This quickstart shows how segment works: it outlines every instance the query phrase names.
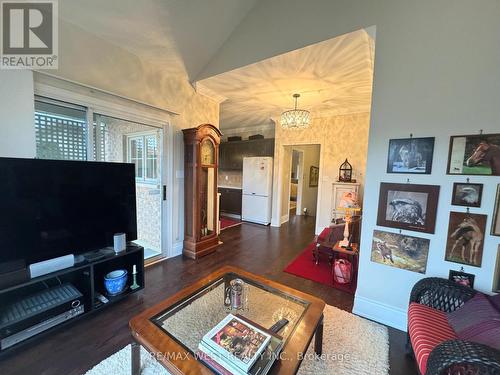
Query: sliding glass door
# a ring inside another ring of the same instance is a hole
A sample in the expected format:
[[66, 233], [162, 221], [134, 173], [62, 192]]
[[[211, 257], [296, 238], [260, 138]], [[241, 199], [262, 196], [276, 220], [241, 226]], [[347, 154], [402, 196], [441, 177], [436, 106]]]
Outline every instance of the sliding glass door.
[[37, 157], [45, 159], [74, 160], [90, 160], [112, 162], [126, 162], [135, 164], [136, 176], [136, 193], [138, 238], [135, 242], [144, 247], [146, 259], [163, 256], [162, 222], [164, 207], [164, 191], [162, 179], [163, 129], [119, 118], [96, 113], [90, 108], [38, 97], [35, 101], [35, 126]]
[[136, 176], [136, 193], [138, 238], [135, 242], [145, 248], [145, 259], [153, 258], [162, 254], [162, 215], [163, 199], [162, 195], [161, 168], [162, 129], [157, 128], [142, 124], [99, 114], [94, 114], [93, 134], [96, 160], [111, 162], [126, 162], [135, 164]]

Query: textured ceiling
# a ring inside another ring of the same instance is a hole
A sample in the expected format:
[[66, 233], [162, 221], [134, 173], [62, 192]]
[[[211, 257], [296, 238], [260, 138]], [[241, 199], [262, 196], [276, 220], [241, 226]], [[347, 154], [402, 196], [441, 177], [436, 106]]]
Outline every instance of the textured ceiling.
[[256, 2], [256, 0], [90, 0], [60, 0], [59, 5], [59, 15], [64, 21], [75, 24], [86, 31], [123, 48], [145, 60], [161, 64], [167, 74], [184, 74], [192, 79], [212, 58]]
[[370, 111], [373, 71], [374, 39], [364, 30], [360, 30], [277, 56], [197, 82], [205, 92], [210, 92], [227, 99], [221, 103], [220, 126], [225, 129], [269, 124], [285, 110], [293, 107], [293, 93], [300, 93], [299, 107], [310, 110], [313, 117]]

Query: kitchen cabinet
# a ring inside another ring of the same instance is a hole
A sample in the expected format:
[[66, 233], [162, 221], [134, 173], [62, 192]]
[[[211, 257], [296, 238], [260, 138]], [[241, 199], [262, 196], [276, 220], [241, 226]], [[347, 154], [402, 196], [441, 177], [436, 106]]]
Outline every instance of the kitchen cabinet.
[[241, 215], [242, 207], [242, 190], [235, 188], [225, 188], [219, 187], [217, 191], [221, 194], [220, 199], [220, 212], [228, 214]]
[[275, 138], [270, 138], [268, 139], [263, 139], [243, 141], [227, 142], [220, 143], [219, 156], [219, 169], [224, 170], [242, 170], [244, 157], [258, 157], [267, 156], [274, 157], [274, 146]]

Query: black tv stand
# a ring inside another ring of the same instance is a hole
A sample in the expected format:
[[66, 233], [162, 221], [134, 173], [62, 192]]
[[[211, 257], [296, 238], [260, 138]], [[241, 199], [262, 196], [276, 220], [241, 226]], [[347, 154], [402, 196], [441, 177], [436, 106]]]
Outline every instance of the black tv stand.
[[[143, 247], [130, 243], [124, 252], [116, 254], [112, 251], [103, 251], [104, 257], [91, 261], [85, 260], [71, 267], [26, 281], [13, 286], [5, 287], [0, 289], [0, 309], [9, 304], [35, 294], [51, 286], [67, 283], [71, 284], [82, 294], [83, 312], [77, 316], [23, 341], [15, 345], [0, 351], [0, 357], [40, 338], [59, 328], [70, 324], [99, 311], [125, 298], [129, 295], [144, 289], [144, 251]], [[104, 275], [116, 269], [126, 269], [128, 273], [127, 287], [123, 293], [112, 297], [107, 295], [104, 285]], [[136, 280], [138, 287], [134, 289], [130, 287], [133, 282], [132, 272], [134, 264], [137, 268]], [[105, 300], [100, 296], [106, 296]]]

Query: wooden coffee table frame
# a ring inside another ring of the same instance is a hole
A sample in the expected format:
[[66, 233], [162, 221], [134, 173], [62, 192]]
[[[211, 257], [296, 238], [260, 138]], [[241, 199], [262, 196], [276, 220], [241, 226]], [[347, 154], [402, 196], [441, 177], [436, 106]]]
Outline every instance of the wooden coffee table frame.
[[323, 317], [323, 312], [325, 304], [322, 300], [310, 295], [232, 266], [226, 266], [201, 279], [165, 300], [132, 318], [129, 324], [134, 341], [132, 345], [132, 375], [140, 374], [140, 345], [144, 347], [172, 374], [212, 374], [213, 372], [200, 361], [196, 360], [192, 352], [153, 322], [154, 318], [164, 311], [174, 307], [221, 278], [227, 274], [233, 273], [251, 281], [264, 289], [271, 288], [291, 297], [308, 303], [302, 316], [289, 336], [282, 351], [281, 359], [272, 367], [271, 374], [293, 374], [297, 372], [301, 362], [298, 353], [305, 353], [315, 335], [315, 351], [318, 355], [322, 355]]

